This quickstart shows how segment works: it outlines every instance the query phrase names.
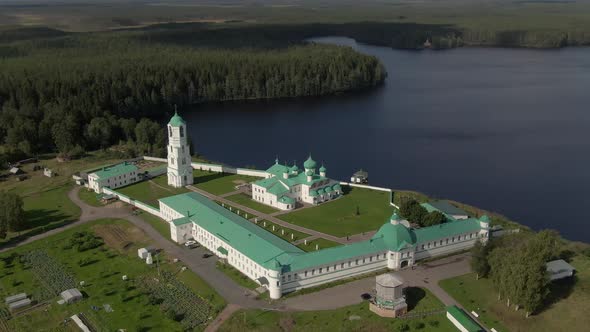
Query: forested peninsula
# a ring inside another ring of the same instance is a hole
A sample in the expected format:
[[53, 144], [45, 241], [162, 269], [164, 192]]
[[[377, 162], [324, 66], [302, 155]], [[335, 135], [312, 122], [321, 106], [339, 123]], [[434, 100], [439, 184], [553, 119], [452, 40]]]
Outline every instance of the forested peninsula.
[[20, 157], [56, 151], [67, 157], [121, 142], [135, 141], [133, 154], [149, 153], [161, 155], [165, 140], [156, 122], [161, 119], [177, 105], [181, 107], [202, 102], [315, 96], [319, 96], [370, 88], [382, 83], [386, 76], [385, 69], [375, 57], [361, 54], [347, 47], [301, 43], [283, 43], [274, 47], [247, 48], [218, 41], [209, 45], [185, 42], [173, 38], [166, 43], [144, 34], [122, 32], [47, 36], [48, 32], [30, 31], [30, 40], [16, 42], [5, 38], [0, 49], [0, 130], [1, 152], [11, 160]]

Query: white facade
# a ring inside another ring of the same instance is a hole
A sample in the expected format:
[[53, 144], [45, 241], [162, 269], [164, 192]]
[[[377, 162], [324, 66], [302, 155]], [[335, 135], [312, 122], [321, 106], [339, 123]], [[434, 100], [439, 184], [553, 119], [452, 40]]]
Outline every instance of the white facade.
[[186, 125], [184, 121], [178, 114], [175, 114], [168, 124], [167, 127], [168, 132], [167, 161], [168, 165], [167, 169], [168, 185], [175, 187], [182, 187], [193, 184], [193, 175], [191, 163], [190, 149], [187, 138]]
[[132, 184], [138, 182], [140, 179], [138, 175], [138, 168], [127, 163], [122, 163], [124, 164], [115, 165], [111, 167], [106, 167], [101, 170], [95, 172], [88, 175], [88, 187], [97, 193], [102, 193], [104, 187], [114, 189]]

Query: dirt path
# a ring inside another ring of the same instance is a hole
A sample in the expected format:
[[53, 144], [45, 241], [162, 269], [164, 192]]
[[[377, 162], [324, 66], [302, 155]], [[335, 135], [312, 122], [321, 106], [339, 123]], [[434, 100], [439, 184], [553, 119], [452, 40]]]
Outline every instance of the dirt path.
[[204, 331], [205, 332], [213, 332], [218, 330], [224, 322], [228, 319], [237, 311], [242, 308], [240, 306], [233, 304], [228, 304], [221, 313], [217, 316], [215, 320], [208, 325]]

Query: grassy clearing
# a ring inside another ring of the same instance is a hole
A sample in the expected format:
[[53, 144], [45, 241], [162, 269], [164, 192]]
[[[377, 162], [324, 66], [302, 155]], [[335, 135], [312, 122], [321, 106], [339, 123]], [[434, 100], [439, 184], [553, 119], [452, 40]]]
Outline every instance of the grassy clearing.
[[141, 218], [148, 223], [158, 232], [165, 238], [169, 240], [171, 239], [169, 223], [162, 219], [148, 213], [144, 211], [140, 211], [138, 215]]
[[235, 186], [240, 184], [254, 181], [259, 178], [233, 174], [224, 174], [198, 170], [193, 170], [194, 180], [194, 186], [198, 188], [206, 191], [215, 195], [219, 195], [235, 191]]
[[[279, 216], [279, 218], [290, 223], [336, 236], [342, 237], [378, 229], [386, 222], [393, 212], [393, 207], [389, 206], [390, 193], [372, 190], [357, 188], [343, 187], [346, 195], [336, 200], [322, 204], [318, 206], [304, 209], [283, 215]], [[359, 214], [357, 216], [357, 206]]]
[[225, 198], [238, 204], [245, 206], [260, 212], [268, 214], [273, 213], [279, 211], [279, 210], [263, 204], [257, 202], [251, 199], [251, 197], [243, 193], [238, 193], [240, 194], [233, 195]]
[[480, 314], [481, 321], [489, 328], [494, 328], [499, 331], [584, 331], [590, 324], [590, 316], [586, 314], [590, 311], [590, 257], [578, 255], [570, 263], [576, 268], [577, 273], [573, 280], [564, 280], [556, 282], [552, 285], [550, 298], [546, 309], [526, 319], [523, 310], [515, 312], [513, 308], [506, 307], [505, 302], [497, 300], [497, 294], [490, 280], [486, 279], [475, 280], [475, 274], [470, 274], [441, 281], [440, 286], [444, 289], [469, 311], [474, 310]]
[[[257, 224], [259, 226], [288, 242], [293, 242], [311, 236], [305, 233], [290, 229], [273, 223], [269, 221], [263, 220], [259, 220]], [[273, 225], [275, 229], [273, 232]], [[284, 230], [284, 235], [283, 233]]]
[[[285, 312], [254, 310], [240, 310], [229, 318], [221, 327], [219, 331], [277, 331], [281, 330], [296, 331], [399, 331], [401, 325], [407, 324], [411, 331], [422, 331], [453, 332], [457, 329], [449, 322], [443, 314], [420, 318], [404, 320], [379, 317], [370, 311], [368, 303], [364, 302], [359, 304], [345, 307], [336, 310], [291, 312]], [[442, 303], [426, 290], [416, 288], [409, 291], [407, 299], [412, 309], [416, 311], [425, 311], [434, 308], [443, 308]]]
[[[61, 265], [77, 282], [86, 281], [81, 290], [85, 295], [84, 300], [72, 305], [57, 305], [53, 296], [47, 298], [47, 306], [7, 321], [11, 331], [47, 331], [60, 329], [63, 319], [75, 313], [83, 313], [99, 331], [111, 331], [123, 328], [129, 330], [149, 330], [182, 331], [181, 324], [167, 317], [158, 306], [150, 302], [148, 296], [141, 292], [135, 282], [139, 277], [149, 275], [157, 276], [156, 265], [147, 265], [136, 256], [137, 248], [149, 244], [150, 240], [141, 230], [122, 220], [101, 220], [74, 228], [40, 241], [32, 243], [0, 255], [0, 263], [2, 267], [0, 275], [0, 297], [21, 292], [31, 294], [33, 300], [43, 301], [44, 285], [31, 269], [23, 265], [18, 256], [34, 250], [42, 250]], [[160, 270], [178, 274], [177, 278], [186, 284], [194, 292], [210, 302], [213, 316], [224, 307], [225, 303], [207, 284], [190, 271], [181, 271], [182, 263], [174, 263], [165, 253], [161, 253], [159, 259]], [[81, 252], [67, 246], [74, 232], [88, 231], [100, 236], [104, 241], [104, 245]], [[115, 310], [109, 313], [103, 309], [103, 304], [108, 304]], [[122, 281], [122, 275], [127, 275], [130, 280]], [[100, 307], [96, 312], [91, 306]]]
[[87, 204], [92, 206], [99, 207], [103, 206], [99, 198], [99, 195], [95, 192], [86, 188], [81, 188], [79, 191], [78, 196], [81, 200]]
[[218, 261], [216, 264], [217, 269], [224, 273], [238, 284], [243, 287], [250, 289], [255, 289], [260, 286], [236, 269], [228, 264], [223, 263]]
[[298, 247], [303, 250], [307, 252], [314, 251], [316, 251], [316, 245], [317, 245], [319, 249], [317, 250], [320, 250], [341, 245], [341, 244], [322, 238], [318, 238], [311, 241], [308, 241], [306, 246], [304, 243], [299, 244]]
[[150, 180], [140, 182], [121, 188], [116, 189], [116, 191], [129, 197], [155, 207], [159, 207], [158, 199], [188, 192], [189, 190], [182, 188], [174, 188], [167, 185], [167, 175], [162, 175]]
[[[73, 181], [71, 177], [77, 171], [94, 167], [117, 161], [101, 153], [90, 153], [87, 158], [60, 163], [52, 156], [41, 157], [37, 163], [25, 164], [21, 168], [29, 178], [19, 183], [15, 178], [11, 177], [4, 181], [0, 182], [0, 190], [18, 194], [23, 198], [25, 214], [27, 224], [21, 232], [8, 232], [6, 239], [0, 239], [0, 244], [21, 240], [77, 220], [81, 211], [67, 196], [68, 192], [73, 188]], [[42, 170], [33, 171], [34, 165], [40, 165], [52, 169], [58, 175], [51, 178], [45, 177]]]

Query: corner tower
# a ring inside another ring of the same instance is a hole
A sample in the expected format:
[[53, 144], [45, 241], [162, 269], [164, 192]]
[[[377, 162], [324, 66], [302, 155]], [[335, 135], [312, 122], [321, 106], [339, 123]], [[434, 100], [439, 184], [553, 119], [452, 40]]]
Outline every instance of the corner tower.
[[191, 163], [191, 158], [189, 145], [187, 141], [186, 123], [176, 112], [167, 125], [168, 135], [168, 144], [167, 148], [168, 158], [167, 156], [168, 164], [167, 169], [168, 185], [175, 187], [182, 187], [188, 185], [193, 184], [193, 175]]

